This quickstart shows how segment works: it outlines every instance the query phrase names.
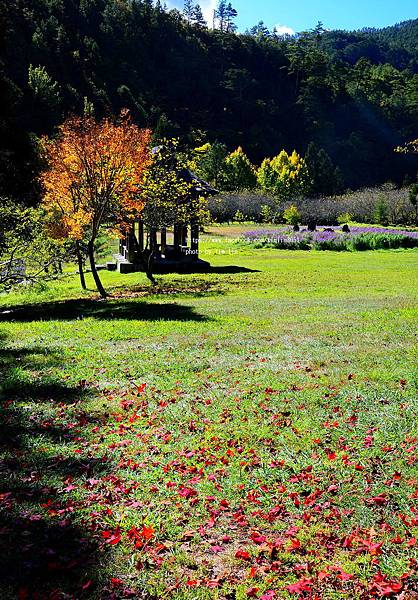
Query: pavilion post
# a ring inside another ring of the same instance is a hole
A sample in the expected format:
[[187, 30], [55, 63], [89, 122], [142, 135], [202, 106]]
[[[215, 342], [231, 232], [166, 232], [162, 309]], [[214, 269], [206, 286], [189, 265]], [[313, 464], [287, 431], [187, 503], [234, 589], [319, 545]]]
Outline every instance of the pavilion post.
[[126, 257], [129, 262], [133, 262], [134, 260], [135, 248], [135, 235], [133, 227], [132, 228], [127, 234], [126, 239]]
[[181, 245], [183, 246], [187, 246], [188, 232], [188, 228], [186, 225], [182, 225], [184, 226], [181, 226]]
[[199, 256], [199, 226], [197, 222], [193, 220], [191, 223], [190, 233], [191, 241], [190, 245], [191, 251], [191, 255], [194, 260], [197, 260]]

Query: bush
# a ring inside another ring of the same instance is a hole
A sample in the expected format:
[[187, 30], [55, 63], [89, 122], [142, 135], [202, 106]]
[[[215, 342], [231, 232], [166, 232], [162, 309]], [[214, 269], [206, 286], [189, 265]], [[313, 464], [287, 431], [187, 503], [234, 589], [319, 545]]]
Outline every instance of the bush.
[[373, 216], [373, 222], [385, 226], [387, 226], [389, 222], [389, 214], [388, 205], [383, 194], [379, 194], [375, 208]]
[[270, 206], [264, 204], [261, 206], [260, 217], [262, 222], [267, 223], [271, 223], [273, 219], [273, 212]]
[[[315, 222], [322, 225], [336, 225], [341, 222], [338, 217], [345, 217], [344, 224], [348, 220], [352, 222], [367, 223], [373, 222], [378, 202], [383, 198], [387, 206], [388, 222], [395, 225], [413, 225], [417, 223], [418, 210], [410, 201], [408, 188], [397, 189], [390, 184], [377, 188], [367, 188], [335, 197], [309, 198], [297, 198], [292, 202], [297, 208], [301, 215], [301, 223]], [[213, 220], [219, 222], [227, 222], [233, 220], [238, 209], [250, 220], [257, 222], [280, 222], [276, 215], [283, 213], [287, 206], [286, 202], [279, 203], [269, 195], [259, 190], [236, 193], [227, 193], [209, 199], [209, 207]], [[267, 220], [266, 213], [265, 206], [271, 209], [270, 215]]]
[[341, 225], [347, 224], [353, 220], [352, 216], [350, 213], [346, 212], [341, 214], [337, 217], [337, 223]]
[[354, 236], [349, 240], [347, 242], [347, 249], [358, 251], [371, 250], [409, 248], [418, 247], [418, 239], [402, 235], [377, 233], [377, 234], [367, 233]]
[[283, 216], [286, 223], [290, 225], [295, 226], [299, 224], [301, 219], [301, 215], [299, 211], [295, 205], [290, 206], [284, 210]]
[[245, 215], [239, 210], [237, 210], [234, 217], [234, 221], [239, 222], [244, 222], [246, 219]]

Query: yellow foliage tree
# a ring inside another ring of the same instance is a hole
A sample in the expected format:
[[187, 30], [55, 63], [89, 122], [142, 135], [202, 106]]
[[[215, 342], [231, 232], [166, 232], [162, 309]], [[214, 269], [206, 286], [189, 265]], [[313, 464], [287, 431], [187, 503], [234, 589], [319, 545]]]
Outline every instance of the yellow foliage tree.
[[241, 147], [239, 147], [225, 158], [225, 189], [237, 191], [241, 191], [246, 189], [251, 190], [256, 186], [257, 181], [256, 170], [247, 156]]
[[267, 158], [263, 161], [257, 173], [257, 179], [260, 186], [264, 191], [271, 194], [276, 201], [276, 205], [274, 218], [276, 218], [280, 212], [282, 203], [294, 200], [305, 195], [307, 191], [309, 182], [308, 171], [305, 161], [295, 150], [289, 155], [284, 149], [278, 155], [271, 159]]
[[406, 146], [398, 147], [396, 149], [396, 151], [402, 153], [409, 153], [418, 154], [418, 137], [417, 139], [409, 141], [409, 142], [404, 145]]

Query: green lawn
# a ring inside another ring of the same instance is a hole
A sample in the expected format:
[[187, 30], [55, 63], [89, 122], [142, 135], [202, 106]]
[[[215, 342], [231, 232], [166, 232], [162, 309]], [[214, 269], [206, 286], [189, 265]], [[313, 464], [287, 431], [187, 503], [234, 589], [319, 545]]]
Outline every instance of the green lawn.
[[214, 227], [203, 241], [203, 254], [215, 267], [209, 274], [162, 276], [156, 293], [152, 294], [143, 274], [101, 273], [114, 298], [101, 302], [93, 292], [81, 295], [76, 277], [42, 288], [0, 296], [1, 453], [0, 528], [1, 598], [114, 598], [175, 599], [313, 598], [321, 599], [418, 598], [418, 454], [416, 345], [418, 252], [413, 250], [348, 253], [257, 250], [242, 249], [229, 240], [240, 231]]

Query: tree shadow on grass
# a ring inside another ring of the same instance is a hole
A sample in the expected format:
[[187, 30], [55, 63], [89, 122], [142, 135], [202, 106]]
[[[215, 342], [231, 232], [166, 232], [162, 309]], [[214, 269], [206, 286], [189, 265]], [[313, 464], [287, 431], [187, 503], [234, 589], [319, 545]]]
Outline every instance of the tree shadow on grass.
[[180, 321], [208, 321], [208, 317], [196, 313], [192, 307], [171, 303], [148, 303], [134, 300], [128, 301], [112, 300], [104, 301], [92, 299], [76, 299], [72, 300], [57, 301], [39, 304], [28, 304], [14, 306], [4, 310], [0, 310], [0, 322], [16, 321], [21, 322], [58, 320], [70, 320], [88, 318], [92, 318], [104, 320], [113, 320]]
[[[62, 493], [64, 487], [81, 476], [98, 477], [106, 471], [106, 463], [98, 457], [75, 455], [72, 443], [83, 435], [83, 428], [90, 423], [82, 409], [82, 402], [90, 391], [79, 387], [72, 387], [45, 377], [45, 370], [58, 366], [60, 359], [54, 352], [39, 348], [10, 349], [4, 337], [0, 337], [0, 572], [1, 576], [0, 595], [1, 599], [67, 597], [78, 598], [89, 597], [91, 591], [89, 581], [91, 571], [105, 558], [99, 553], [97, 544], [86, 529], [82, 529], [74, 522], [71, 496]], [[66, 417], [70, 401], [72, 413]], [[69, 421], [75, 423], [70, 428]]]
[[211, 266], [209, 271], [209, 273], [226, 274], [251, 273], [257, 273], [261, 270], [247, 268], [234, 265], [230, 265], [228, 266]]

